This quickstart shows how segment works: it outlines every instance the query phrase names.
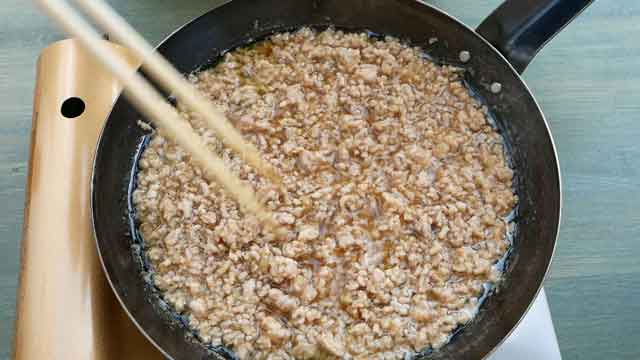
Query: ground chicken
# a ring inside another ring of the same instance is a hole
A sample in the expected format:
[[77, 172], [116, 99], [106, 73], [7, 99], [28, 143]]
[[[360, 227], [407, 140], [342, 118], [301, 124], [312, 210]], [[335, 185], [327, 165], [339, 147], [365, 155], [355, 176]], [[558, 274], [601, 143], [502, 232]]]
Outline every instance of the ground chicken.
[[518, 201], [512, 190], [513, 172], [506, 161], [502, 138], [487, 120], [486, 110], [467, 91], [457, 68], [437, 65], [423, 57], [420, 49], [408, 47], [393, 38], [377, 39], [331, 30], [318, 33], [304, 28], [298, 32], [278, 34], [256, 45], [227, 53], [219, 65], [189, 77], [199, 89], [224, 110], [228, 118], [277, 170], [283, 178], [281, 189], [260, 176], [218, 140], [198, 116], [177, 104], [182, 115], [234, 173], [253, 188], [287, 233], [284, 239], [269, 235], [251, 215], [243, 212], [218, 184], [207, 182], [187, 154], [159, 132], [154, 133], [140, 160], [133, 201], [156, 285], [176, 311], [183, 314], [203, 341], [227, 346], [243, 359], [402, 359], [406, 354], [445, 344], [453, 330], [472, 318], [485, 284], [499, 280], [500, 274], [495, 264], [509, 248], [508, 233], [513, 226], [505, 220]]

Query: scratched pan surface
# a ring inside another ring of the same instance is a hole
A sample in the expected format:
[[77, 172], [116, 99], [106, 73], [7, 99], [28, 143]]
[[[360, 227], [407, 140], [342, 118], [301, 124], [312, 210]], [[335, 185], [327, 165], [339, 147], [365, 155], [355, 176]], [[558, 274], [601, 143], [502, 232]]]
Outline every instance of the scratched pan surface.
[[[543, 115], [534, 98], [519, 76], [540, 47], [587, 5], [591, 1], [507, 1], [482, 24], [477, 32], [433, 7], [412, 0], [234, 0], [205, 14], [176, 31], [159, 46], [158, 50], [185, 74], [210, 66], [226, 51], [279, 32], [310, 26], [320, 29], [330, 27], [351, 31], [367, 31], [379, 35], [391, 35], [421, 48], [436, 61], [464, 67], [469, 86], [488, 107], [507, 145], [509, 156], [516, 173], [514, 186], [519, 198], [512, 249], [505, 266], [506, 278], [483, 303], [473, 322], [459, 329], [448, 344], [437, 350], [426, 349], [414, 357], [424, 359], [482, 359], [501, 343], [524, 315], [540, 288], [553, 255], [560, 217], [561, 200], [559, 171], [554, 145]], [[136, 124], [141, 117], [127, 100], [121, 96], [116, 103], [107, 121], [99, 142], [95, 161], [92, 188], [92, 208], [96, 240], [105, 271], [118, 298], [133, 320], [148, 338], [168, 357], [174, 359], [234, 359], [233, 352], [222, 347], [206, 346], [188, 327], [185, 320], [166, 303], [152, 284], [144, 256], [144, 244], [137, 234], [129, 192], [135, 185], [136, 160], [149, 135]], [[491, 92], [493, 83], [501, 84], [501, 92]], [[471, 56], [463, 63], [460, 54], [464, 50]]]

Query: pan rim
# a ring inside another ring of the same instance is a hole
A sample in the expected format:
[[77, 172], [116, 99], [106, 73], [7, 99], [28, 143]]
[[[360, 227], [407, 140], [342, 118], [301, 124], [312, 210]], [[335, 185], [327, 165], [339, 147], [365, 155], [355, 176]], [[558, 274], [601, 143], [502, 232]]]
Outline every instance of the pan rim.
[[[547, 119], [532, 91], [522, 77], [515, 69], [505, 56], [475, 30], [454, 16], [443, 10], [422, 0], [395, 0], [407, 3], [418, 3], [448, 18], [474, 35], [479, 40], [490, 48], [493, 52], [515, 76], [524, 87], [531, 98], [544, 124], [546, 134], [551, 146], [557, 176], [558, 200], [558, 207], [557, 224], [550, 255], [543, 275], [529, 303], [518, 319], [510, 329], [482, 358], [484, 360], [489, 359], [504, 342], [510, 337], [526, 316], [540, 294], [544, 284], [549, 275], [555, 254], [562, 220], [563, 198], [561, 170], [556, 145]], [[90, 186], [90, 206], [93, 236], [101, 266], [106, 279], [121, 307], [143, 336], [165, 357], [170, 360], [176, 360], [173, 356], [167, 353], [147, 332], [129, 310], [112, 280], [103, 257], [96, 229], [95, 198], [96, 172], [98, 155], [107, 125], [113, 111], [113, 107], [105, 120], [98, 137], [93, 159]], [[172, 38], [177, 33], [199, 21], [213, 11], [230, 4], [233, 0], [226, 1], [189, 20], [171, 32], [159, 42], [154, 50], [158, 50]], [[122, 91], [113, 102], [114, 106], [123, 95]], [[139, 66], [137, 72], [141, 70], [143, 66]]]

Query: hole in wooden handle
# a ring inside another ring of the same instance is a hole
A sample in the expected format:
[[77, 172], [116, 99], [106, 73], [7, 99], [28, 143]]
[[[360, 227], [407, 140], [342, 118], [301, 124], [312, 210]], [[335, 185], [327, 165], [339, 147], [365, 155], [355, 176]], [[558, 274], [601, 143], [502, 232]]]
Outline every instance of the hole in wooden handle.
[[60, 110], [62, 115], [66, 118], [75, 118], [79, 116], [83, 113], [85, 109], [85, 105], [84, 101], [80, 98], [76, 97], [70, 97], [63, 102]]

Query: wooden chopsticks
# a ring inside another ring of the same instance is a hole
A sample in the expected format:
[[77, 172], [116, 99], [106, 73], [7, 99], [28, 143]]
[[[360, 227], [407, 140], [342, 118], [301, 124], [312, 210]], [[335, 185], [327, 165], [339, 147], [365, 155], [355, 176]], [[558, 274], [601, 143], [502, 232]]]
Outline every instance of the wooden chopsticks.
[[[240, 179], [228, 170], [221, 159], [209, 151], [206, 145], [193, 129], [161, 95], [140, 74], [131, 71], [127, 65], [104, 44], [99, 34], [64, 0], [36, 0], [52, 19], [56, 21], [67, 33], [77, 38], [84, 48], [99, 60], [124, 86], [124, 94], [140, 111], [160, 128], [164, 130], [168, 136], [191, 155], [193, 160], [204, 169], [207, 177], [223, 186], [235, 199], [244, 208], [257, 216], [260, 221], [272, 228], [277, 227], [271, 214], [263, 208], [255, 196], [251, 188], [243, 184]], [[241, 157], [261, 173], [278, 183], [279, 179], [272, 167], [262, 159], [257, 149], [243, 139], [240, 133], [228, 122], [223, 113], [202, 97], [192, 85], [165, 59], [161, 56], [130, 26], [107, 5], [100, 0], [75, 0], [89, 16], [130, 49], [144, 62], [143, 67], [162, 87], [201, 115], [223, 143], [239, 153]]]
[[171, 91], [176, 98], [198, 113], [206, 120], [209, 127], [214, 130], [225, 144], [234, 150], [248, 163], [253, 166], [261, 173], [274, 182], [279, 182], [280, 180], [272, 166], [264, 161], [255, 147], [243, 139], [241, 135], [228, 121], [222, 112], [206, 99], [163, 57], [115, 11], [102, 0], [73, 0], [76, 4], [118, 42], [124, 45], [133, 52], [136, 56], [144, 61], [142, 68], [167, 91]]

